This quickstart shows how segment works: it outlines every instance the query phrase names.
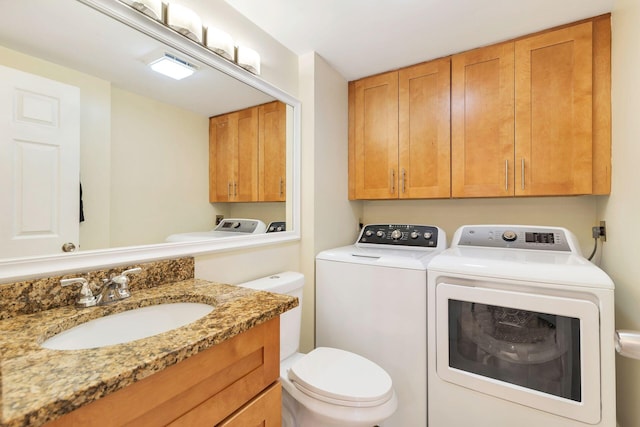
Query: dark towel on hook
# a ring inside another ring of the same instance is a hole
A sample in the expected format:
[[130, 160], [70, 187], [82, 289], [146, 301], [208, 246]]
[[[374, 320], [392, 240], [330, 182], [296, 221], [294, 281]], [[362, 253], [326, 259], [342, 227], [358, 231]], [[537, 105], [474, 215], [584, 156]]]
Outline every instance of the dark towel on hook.
[[83, 222], [85, 220], [84, 215], [83, 207], [82, 194], [82, 185], [80, 182], [80, 186], [79, 197], [80, 197], [79, 204], [79, 222]]

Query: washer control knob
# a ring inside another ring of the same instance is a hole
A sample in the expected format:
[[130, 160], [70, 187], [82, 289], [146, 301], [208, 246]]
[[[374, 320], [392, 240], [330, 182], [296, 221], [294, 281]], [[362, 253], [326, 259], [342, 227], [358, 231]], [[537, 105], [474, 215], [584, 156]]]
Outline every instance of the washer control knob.
[[400, 230], [396, 229], [392, 231], [391, 236], [392, 239], [397, 240], [401, 238], [402, 237], [402, 233]]
[[385, 234], [384, 233], [382, 230], [380, 230], [376, 232], [376, 236], [380, 238], [383, 238]]
[[241, 224], [240, 222], [234, 222], [232, 225], [232, 227], [238, 229], [236, 228], [240, 228]]
[[365, 236], [368, 237], [372, 236], [373, 235], [373, 231], [369, 230], [366, 230], [365, 232]]
[[502, 235], [503, 240], [507, 241], [508, 242], [512, 242], [516, 240], [517, 238], [517, 234], [513, 231], [505, 231]]
[[433, 234], [430, 232], [425, 232], [423, 235], [425, 239], [429, 240], [429, 238], [430, 240]]
[[413, 231], [410, 233], [410, 237], [413, 239], [417, 239], [419, 237], [419, 233], [417, 231]]

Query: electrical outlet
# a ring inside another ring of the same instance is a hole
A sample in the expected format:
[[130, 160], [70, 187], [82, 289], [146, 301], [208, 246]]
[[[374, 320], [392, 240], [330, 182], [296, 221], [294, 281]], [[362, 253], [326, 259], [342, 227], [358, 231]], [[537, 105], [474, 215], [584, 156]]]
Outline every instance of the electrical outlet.
[[596, 226], [592, 227], [592, 237], [595, 239], [601, 238], [603, 242], [606, 242], [606, 225], [605, 221], [600, 221], [600, 226]]
[[603, 219], [601, 222], [600, 220], [600, 230], [599, 234], [602, 239], [603, 242], [606, 242], [606, 223]]
[[216, 220], [215, 224], [218, 225], [219, 225], [222, 220], [224, 219], [224, 215], [216, 215]]

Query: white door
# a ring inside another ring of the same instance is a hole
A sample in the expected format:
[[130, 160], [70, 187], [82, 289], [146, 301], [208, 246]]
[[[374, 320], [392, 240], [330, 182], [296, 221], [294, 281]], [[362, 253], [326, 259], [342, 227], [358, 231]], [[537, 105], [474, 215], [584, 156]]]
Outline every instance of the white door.
[[79, 162], [80, 134], [80, 92], [78, 88], [6, 67], [0, 66], [0, 258], [9, 258], [52, 254], [62, 252], [62, 245], [68, 242], [78, 246], [79, 230]]

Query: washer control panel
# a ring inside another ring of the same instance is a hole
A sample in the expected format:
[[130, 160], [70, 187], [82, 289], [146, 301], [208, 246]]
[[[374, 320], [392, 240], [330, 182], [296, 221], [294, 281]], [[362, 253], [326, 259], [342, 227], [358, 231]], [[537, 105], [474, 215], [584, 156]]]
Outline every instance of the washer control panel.
[[555, 227], [514, 226], [481, 225], [479, 226], [463, 226], [456, 232], [452, 245], [484, 247], [509, 248], [541, 250], [566, 251], [573, 252], [572, 246], [577, 246], [577, 241], [574, 242], [575, 238], [569, 231], [563, 228]]
[[439, 230], [438, 227], [425, 225], [393, 224], [369, 224], [362, 229], [356, 244], [367, 244], [384, 245], [408, 247], [433, 248], [438, 247]]
[[265, 225], [262, 221], [258, 220], [250, 219], [223, 219], [216, 227], [213, 231], [219, 231], [241, 233], [264, 233], [266, 229]]

